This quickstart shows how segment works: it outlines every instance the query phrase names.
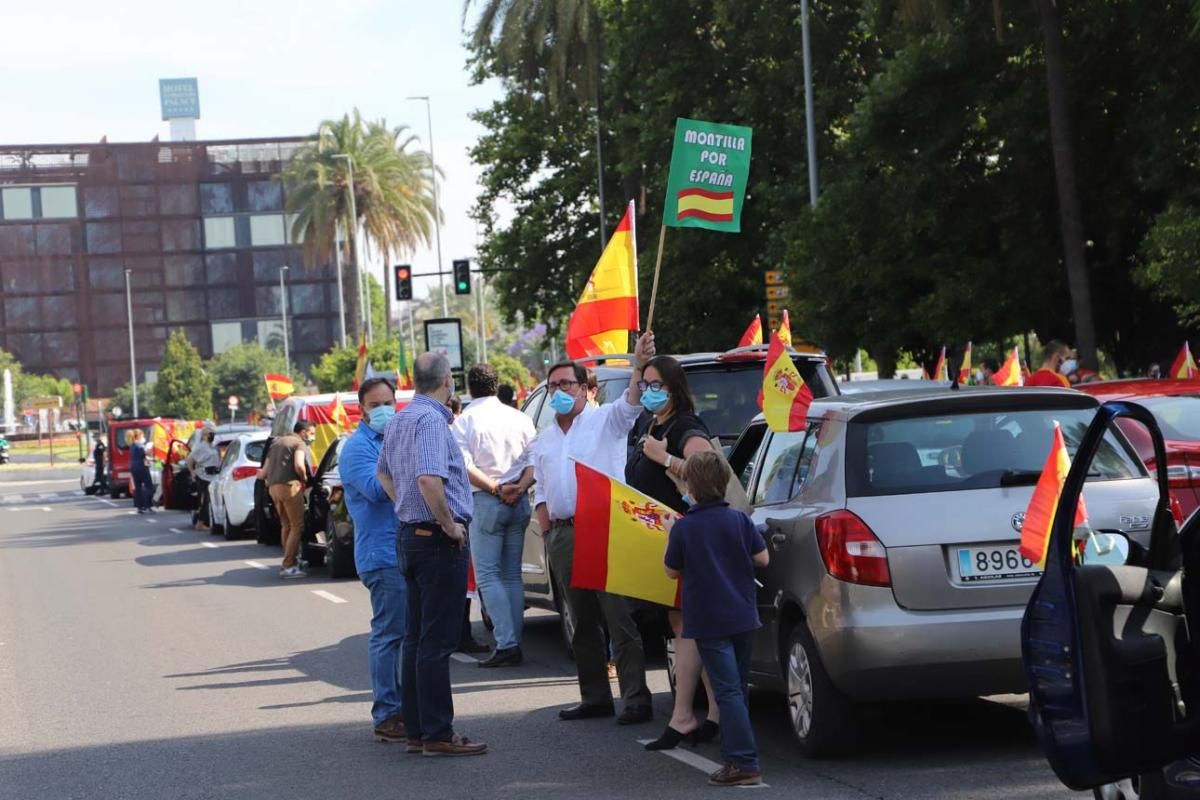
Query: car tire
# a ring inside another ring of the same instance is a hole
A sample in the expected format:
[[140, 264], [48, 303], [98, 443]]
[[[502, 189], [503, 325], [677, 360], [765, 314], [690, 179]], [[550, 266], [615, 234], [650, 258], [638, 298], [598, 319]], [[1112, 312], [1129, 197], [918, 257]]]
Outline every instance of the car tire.
[[224, 524], [219, 523], [213, 518], [210, 528], [210, 534], [215, 535], [225, 535], [226, 528]]
[[118, 487], [114, 486], [110, 486], [109, 491], [108, 489], [110, 498], [114, 500], [118, 499], [122, 496], [122, 492]]
[[228, 541], [233, 541], [241, 538], [243, 533], [244, 527], [231, 524], [226, 517], [223, 533], [224, 533], [224, 538]]
[[269, 517], [261, 511], [263, 505], [268, 499], [266, 486], [258, 485], [255, 490], [255, 508], [254, 513], [256, 542], [261, 545], [279, 545], [281, 541], [278, 521], [278, 517]]
[[345, 543], [336, 533], [336, 520], [331, 513], [326, 519], [326, 534], [328, 542], [325, 553], [325, 563], [331, 579], [345, 579], [357, 577], [357, 571], [355, 566], [353, 546]]
[[816, 758], [836, 756], [846, 752], [858, 738], [857, 710], [851, 699], [834, 685], [824, 667], [814, 641], [804, 622], [799, 620], [788, 632], [781, 658], [788, 710], [793, 736], [800, 749], [807, 757]]

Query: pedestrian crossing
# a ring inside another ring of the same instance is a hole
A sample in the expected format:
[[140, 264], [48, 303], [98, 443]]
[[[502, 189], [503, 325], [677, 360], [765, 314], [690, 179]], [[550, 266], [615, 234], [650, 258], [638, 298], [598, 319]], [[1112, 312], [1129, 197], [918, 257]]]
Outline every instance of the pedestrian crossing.
[[72, 491], [47, 492], [14, 494], [6, 494], [0, 495], [0, 507], [36, 503], [58, 502], [81, 499], [87, 496], [78, 490]]

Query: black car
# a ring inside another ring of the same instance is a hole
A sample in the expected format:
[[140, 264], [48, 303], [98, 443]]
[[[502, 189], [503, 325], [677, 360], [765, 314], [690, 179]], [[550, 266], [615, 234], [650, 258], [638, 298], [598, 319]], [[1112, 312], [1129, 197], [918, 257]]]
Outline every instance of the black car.
[[333, 579], [357, 577], [354, 556], [354, 524], [347, 511], [338, 466], [340, 451], [349, 437], [343, 434], [325, 452], [306, 489], [306, 509], [301, 544], [301, 557], [313, 565], [324, 565]]

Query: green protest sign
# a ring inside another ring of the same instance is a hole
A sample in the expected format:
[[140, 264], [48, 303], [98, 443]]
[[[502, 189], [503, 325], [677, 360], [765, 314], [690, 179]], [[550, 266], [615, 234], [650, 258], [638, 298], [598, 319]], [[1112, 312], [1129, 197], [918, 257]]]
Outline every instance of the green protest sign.
[[740, 232], [740, 219], [750, 164], [752, 128], [678, 118], [665, 200], [664, 225], [676, 227], [692, 227], [731, 232]]

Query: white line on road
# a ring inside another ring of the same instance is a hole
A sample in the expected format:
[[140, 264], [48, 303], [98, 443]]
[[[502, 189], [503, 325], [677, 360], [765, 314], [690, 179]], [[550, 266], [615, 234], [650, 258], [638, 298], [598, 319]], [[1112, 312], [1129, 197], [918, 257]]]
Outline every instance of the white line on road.
[[170, 528], [169, 531], [175, 533], [182, 534], [183, 532], [181, 529], [177, 528]]
[[[673, 749], [657, 751], [662, 754], [703, 772], [707, 774], [711, 774], [721, 768], [722, 765], [687, 749], [677, 747]], [[738, 787], [740, 788], [769, 788], [766, 782], [755, 786]], [[649, 739], [638, 739], [638, 743], [644, 745], [655, 740]]]
[[461, 663], [474, 664], [478, 663], [479, 660], [467, 654], [456, 652], [450, 655], [450, 658]]
[[260, 570], [267, 570], [270, 568], [268, 566], [253, 560], [247, 560], [243, 562], [250, 566]]
[[117, 503], [109, 499], [105, 498], [95, 498], [103, 503], [112, 507], [120, 507]]
[[347, 603], [347, 600], [324, 590], [312, 590], [312, 593], [317, 596], [336, 604], [340, 604]]
[[50, 507], [46, 506], [42, 506], [41, 509], [42, 511], [49, 512], [53, 510]]
[[202, 545], [209, 548], [216, 548], [220, 547], [216, 544], [211, 542], [202, 542]]

